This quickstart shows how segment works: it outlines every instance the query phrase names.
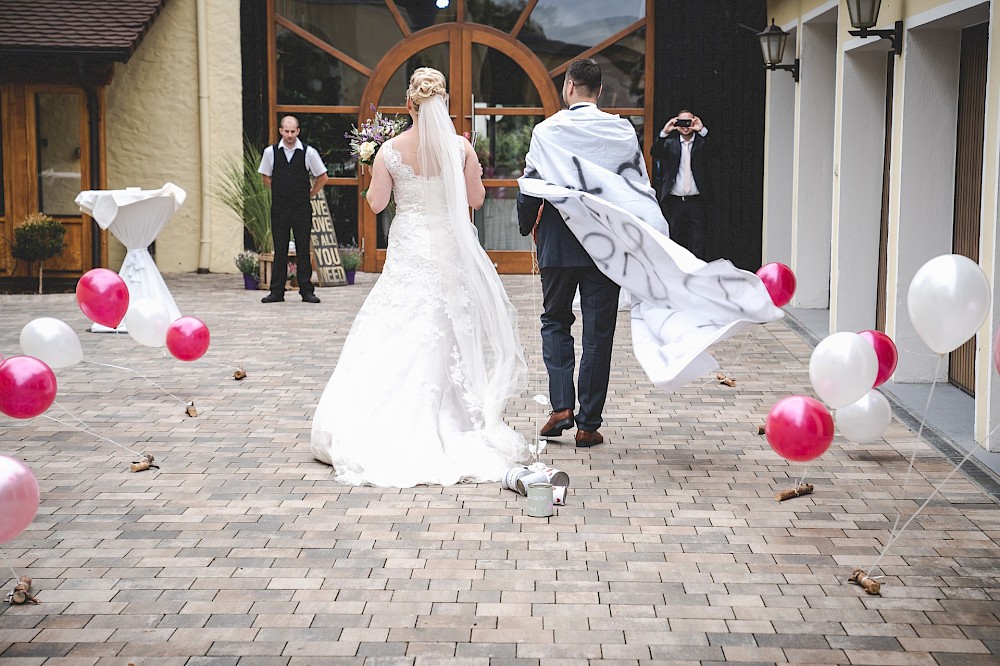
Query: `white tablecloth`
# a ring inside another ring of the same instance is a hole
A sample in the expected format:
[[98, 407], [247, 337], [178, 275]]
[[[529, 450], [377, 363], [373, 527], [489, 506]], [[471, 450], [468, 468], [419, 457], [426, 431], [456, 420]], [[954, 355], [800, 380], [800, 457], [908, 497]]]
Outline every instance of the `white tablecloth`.
[[[145, 298], [154, 299], [165, 306], [172, 322], [182, 315], [147, 249], [187, 197], [185, 191], [172, 183], [168, 183], [158, 190], [143, 190], [139, 188], [129, 188], [122, 190], [93, 190], [80, 192], [75, 201], [81, 211], [92, 217], [102, 229], [108, 229], [128, 250], [119, 272], [129, 290], [130, 301]], [[106, 332], [114, 330], [95, 323], [90, 329], [95, 332]], [[125, 331], [125, 324], [118, 326], [118, 331]]]

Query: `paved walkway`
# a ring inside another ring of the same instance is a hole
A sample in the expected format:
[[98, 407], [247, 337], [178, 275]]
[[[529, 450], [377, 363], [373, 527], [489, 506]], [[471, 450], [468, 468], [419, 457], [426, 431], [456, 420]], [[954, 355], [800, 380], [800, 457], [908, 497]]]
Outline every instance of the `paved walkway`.
[[[808, 467], [779, 459], [756, 432], [774, 401], [790, 393], [808, 393], [808, 344], [782, 321], [718, 347], [717, 356], [739, 383], [733, 389], [709, 379], [670, 397], [651, 389], [631, 353], [627, 315], [621, 317], [603, 447], [577, 450], [566, 436], [542, 456], [572, 477], [567, 503], [550, 520], [524, 516], [525, 499], [494, 484], [392, 490], [342, 487], [308, 453], [310, 417], [372, 275], [354, 287], [318, 290], [323, 303], [259, 304], [261, 293], [242, 291], [240, 276], [167, 275], [181, 311], [204, 319], [212, 331], [212, 348], [203, 360], [186, 365], [123, 336], [91, 334], [71, 295], [0, 296], [0, 354], [17, 354], [19, 329], [35, 316], [58, 316], [80, 333], [87, 361], [133, 367], [161, 387], [123, 370], [87, 363], [59, 371], [59, 406], [48, 414], [70, 424], [80, 418], [110, 440], [139, 452], [152, 452], [162, 468], [132, 475], [127, 468], [136, 455], [43, 417], [20, 422], [0, 415], [0, 452], [27, 460], [43, 489], [39, 516], [21, 536], [0, 547], [1, 563], [33, 578], [40, 605], [0, 606], [0, 661], [4, 666], [378, 664], [792, 663], [805, 664], [1000, 664], [1000, 516], [996, 500], [962, 472], [955, 475], [883, 558], [882, 595], [870, 596], [846, 581], [853, 568], [873, 563], [899, 511], [907, 518], [954, 466], [897, 421], [876, 444], [861, 446], [837, 438], [828, 453]], [[537, 331], [538, 287], [528, 276], [504, 278], [520, 312], [532, 384], [508, 409], [509, 422], [529, 437], [547, 415], [530, 397], [544, 390]], [[772, 496], [804, 475], [816, 488], [814, 494], [778, 504]], [[231, 378], [235, 363], [244, 363], [249, 376], [239, 383]], [[908, 458], [916, 446], [916, 468], [904, 488]], [[183, 413], [189, 399], [199, 411], [194, 419]]]

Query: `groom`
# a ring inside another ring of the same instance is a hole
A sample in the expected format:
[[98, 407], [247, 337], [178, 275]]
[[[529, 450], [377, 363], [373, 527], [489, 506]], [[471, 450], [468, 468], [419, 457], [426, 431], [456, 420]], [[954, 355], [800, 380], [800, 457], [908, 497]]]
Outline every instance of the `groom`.
[[[551, 203], [522, 193], [518, 195], [517, 208], [521, 236], [536, 232], [536, 249], [543, 291], [542, 338], [543, 358], [548, 372], [550, 401], [553, 411], [540, 433], [543, 437], [555, 437], [576, 424], [576, 446], [591, 447], [605, 441], [599, 430], [608, 389], [613, 341], [617, 319], [619, 286], [602, 273]], [[602, 71], [594, 60], [587, 58], [573, 61], [567, 71], [561, 96], [568, 107], [534, 127], [525, 177], [538, 177], [530, 166], [539, 162], [532, 157], [539, 151], [544, 151], [547, 141], [557, 140], [562, 124], [586, 125], [597, 119], [601, 125], [614, 117], [599, 110], [596, 104], [602, 88]], [[574, 387], [575, 352], [571, 328], [575, 320], [571, 304], [578, 289], [580, 294], [580, 303], [583, 322], [582, 345], [578, 382], [579, 408], [575, 415], [576, 399]], [[586, 156], [602, 168], [613, 169], [620, 166], [613, 150], [594, 150]], [[620, 120], [632, 135], [633, 149], [638, 145], [635, 133], [628, 121]]]

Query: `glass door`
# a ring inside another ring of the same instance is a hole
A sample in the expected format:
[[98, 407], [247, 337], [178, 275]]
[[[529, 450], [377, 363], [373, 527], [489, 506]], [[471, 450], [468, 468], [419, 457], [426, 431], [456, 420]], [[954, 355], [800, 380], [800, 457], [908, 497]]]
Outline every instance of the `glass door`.
[[[61, 86], [34, 86], [13, 84], [0, 88], [0, 128], [3, 167], [0, 171], [4, 190], [0, 197], [0, 232], [6, 238], [13, 238], [13, 229], [31, 214], [41, 213], [60, 221], [66, 229], [65, 246], [61, 255], [45, 263], [46, 274], [66, 275], [81, 274], [93, 266], [92, 227], [73, 201], [89, 181], [88, 117], [85, 96], [80, 88]], [[27, 277], [38, 269], [15, 261], [6, 246], [0, 249], [0, 276]]]
[[[382, 72], [375, 72], [364, 98], [377, 99], [378, 110], [388, 114], [405, 114], [405, 92], [410, 74], [418, 67], [429, 66], [440, 70], [448, 77], [451, 114], [457, 130], [472, 140], [484, 170], [484, 184], [487, 190], [486, 202], [474, 217], [480, 240], [501, 273], [525, 273], [531, 270], [531, 238], [520, 237], [516, 216], [517, 179], [522, 173], [533, 126], [559, 109], [559, 98], [551, 79], [539, 62], [523, 45], [494, 30], [469, 24], [455, 24], [425, 31], [407, 47], [387, 55]], [[367, 246], [377, 247], [376, 264], [368, 270], [380, 270], [384, 260], [392, 214], [391, 208], [377, 217], [362, 206], [362, 235]]]

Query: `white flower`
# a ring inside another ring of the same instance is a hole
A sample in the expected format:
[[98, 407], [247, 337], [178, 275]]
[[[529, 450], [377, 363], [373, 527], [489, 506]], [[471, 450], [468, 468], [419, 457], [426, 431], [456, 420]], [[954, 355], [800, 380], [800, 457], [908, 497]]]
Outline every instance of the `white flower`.
[[361, 143], [358, 148], [358, 154], [360, 159], [366, 162], [372, 159], [377, 149], [377, 144], [372, 141], [366, 141], [368, 142]]

